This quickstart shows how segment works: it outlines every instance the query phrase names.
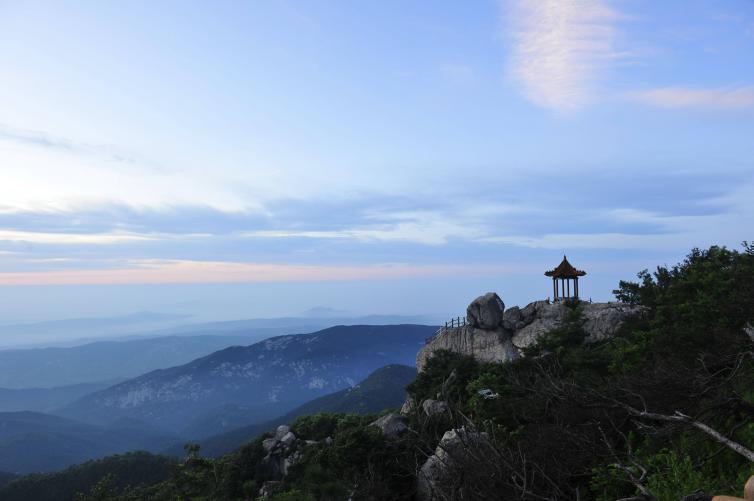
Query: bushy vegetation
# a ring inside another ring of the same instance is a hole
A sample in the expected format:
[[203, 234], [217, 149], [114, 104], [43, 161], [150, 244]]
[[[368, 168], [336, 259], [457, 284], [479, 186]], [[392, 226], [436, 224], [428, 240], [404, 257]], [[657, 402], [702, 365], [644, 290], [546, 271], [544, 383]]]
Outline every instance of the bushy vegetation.
[[0, 472], [0, 488], [16, 478], [16, 475], [10, 473], [4, 472]]
[[[320, 414], [298, 418], [292, 424], [292, 429], [301, 440], [296, 446], [302, 456], [276, 488], [271, 498], [276, 501], [341, 500], [351, 496], [355, 499], [411, 499], [414, 481], [413, 468], [408, 468], [408, 454], [414, 454], [415, 446], [409, 437], [396, 441], [387, 440], [376, 427], [368, 426], [376, 417], [351, 414]], [[175, 466], [169, 479], [156, 485], [139, 489], [113, 489], [111, 480], [107, 478], [79, 497], [80, 501], [115, 499], [124, 500], [170, 500], [181, 499], [204, 500], [231, 499], [255, 499], [260, 488], [267, 482], [278, 478], [271, 467], [263, 459], [266, 454], [261, 442], [270, 434], [265, 434], [235, 452], [215, 460], [201, 457], [195, 447], [189, 447], [186, 461]]]
[[[415, 402], [436, 398], [449, 402], [452, 411], [428, 418], [420, 411], [409, 416], [410, 431], [395, 439], [385, 439], [376, 427], [369, 426], [376, 416], [321, 414], [297, 418], [291, 427], [301, 440], [295, 446], [300, 458], [276, 487], [272, 500], [414, 499], [418, 471], [446, 429], [461, 426], [486, 432], [493, 446], [485, 457], [465, 456], [454, 488], [466, 493], [462, 499], [575, 499], [612, 500], [621, 498], [675, 500], [700, 489], [710, 493], [737, 493], [754, 470], [754, 462], [744, 454], [754, 448], [754, 340], [746, 332], [754, 318], [754, 246], [745, 243], [742, 252], [717, 247], [692, 251], [680, 265], [640, 272], [638, 282], [621, 282], [615, 294], [619, 300], [644, 306], [644, 314], [614, 338], [597, 343], [585, 343], [580, 304], [571, 304], [567, 323], [546, 335], [519, 360], [506, 364], [489, 364], [449, 352], [437, 352], [407, 389]], [[265, 461], [264, 435], [233, 453], [216, 460], [202, 458], [193, 449], [184, 463], [174, 467], [171, 477], [155, 486], [132, 489], [114, 486], [112, 477], [93, 487], [81, 499], [254, 499], [265, 482], [278, 479]], [[437, 493], [441, 499], [460, 499], [456, 491]], [[730, 442], [742, 447], [737, 453], [730, 446]]]
[[[743, 253], [715, 247], [705, 251], [695, 250], [679, 265], [639, 274], [640, 282], [621, 282], [615, 293], [618, 299], [647, 307], [644, 318], [625, 328], [621, 335], [601, 343], [585, 344], [579, 305], [573, 303], [566, 325], [547, 334], [518, 361], [510, 364], [483, 364], [449, 353], [439, 353], [410, 387], [417, 400], [442, 395], [465, 420], [494, 434], [504, 466], [488, 477], [488, 493], [505, 493], [504, 499], [593, 499], [608, 500], [638, 496], [649, 499], [675, 499], [700, 489], [710, 492], [739, 492], [745, 480], [754, 473], [754, 464], [694, 425], [705, 424], [748, 449], [754, 449], [754, 342], [743, 329], [754, 319], [754, 246], [744, 243]], [[488, 388], [500, 396], [489, 400], [478, 393]], [[485, 466], [469, 464], [471, 472]]]
[[57, 501], [74, 499], [77, 493], [91, 490], [104, 494], [98, 499], [105, 499], [114, 493], [126, 492], [167, 480], [175, 463], [172, 459], [144, 452], [132, 452], [126, 454], [116, 455], [101, 459], [86, 462], [56, 473], [30, 475], [12, 480], [0, 491], [0, 499], [7, 501]]

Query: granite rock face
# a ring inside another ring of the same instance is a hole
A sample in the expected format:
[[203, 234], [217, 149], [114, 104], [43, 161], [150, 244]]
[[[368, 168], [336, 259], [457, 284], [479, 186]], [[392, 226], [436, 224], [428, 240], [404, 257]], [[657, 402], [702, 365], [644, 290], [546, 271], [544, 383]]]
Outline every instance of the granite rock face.
[[518, 351], [511, 341], [510, 332], [502, 328], [491, 330], [478, 329], [470, 326], [459, 327], [461, 328], [443, 330], [417, 353], [417, 370], [421, 371], [435, 350], [443, 349], [458, 353], [473, 355], [480, 361], [493, 362], [504, 362], [512, 360], [518, 357]]
[[472, 327], [489, 330], [494, 329], [502, 325], [503, 318], [503, 314], [505, 307], [503, 302], [497, 294], [493, 292], [489, 292], [475, 299], [467, 308], [467, 320]]
[[[470, 325], [456, 328], [440, 329], [437, 333], [417, 354], [417, 368], [420, 372], [435, 350], [445, 349], [453, 352], [472, 356], [481, 362], [508, 362], [520, 357], [523, 349], [534, 344], [546, 333], [564, 325], [568, 317], [569, 310], [565, 303], [551, 303], [547, 301], [535, 301], [523, 308], [513, 307], [505, 310], [502, 300], [494, 293], [489, 293], [476, 299], [469, 305], [468, 312]], [[583, 328], [587, 335], [585, 342], [598, 342], [615, 335], [629, 318], [642, 315], [644, 307], [615, 302], [607, 303], [581, 303]]]
[[644, 307], [616, 302], [600, 303], [585, 304], [583, 307], [583, 316], [585, 320], [583, 327], [588, 335], [586, 341], [589, 342], [595, 342], [607, 339], [615, 335], [620, 328], [624, 325], [625, 321], [633, 317], [640, 316], [645, 309]]
[[[446, 431], [439, 443], [433, 455], [428, 458], [421, 468], [417, 477], [417, 499], [423, 501], [445, 499], [449, 498], [438, 494], [461, 493], [459, 482], [462, 478], [463, 465], [479, 456], [493, 457], [486, 453], [492, 449], [492, 444], [487, 434], [461, 428]], [[465, 499], [461, 495], [452, 499]]]
[[422, 402], [422, 409], [425, 415], [429, 417], [440, 415], [448, 413], [450, 409], [447, 402], [440, 400], [428, 399]]
[[514, 346], [520, 350], [533, 344], [544, 334], [562, 325], [566, 321], [568, 310], [564, 303], [550, 303], [546, 301], [536, 301], [523, 308], [521, 312], [521, 326], [513, 332], [511, 334]]
[[408, 396], [405, 401], [400, 410], [400, 414], [403, 416], [407, 416], [412, 414], [416, 409], [416, 403], [412, 397]]
[[371, 425], [379, 428], [385, 437], [390, 438], [394, 438], [399, 436], [407, 430], [408, 428], [405, 423], [403, 416], [395, 413], [391, 413], [382, 417], [371, 423]]

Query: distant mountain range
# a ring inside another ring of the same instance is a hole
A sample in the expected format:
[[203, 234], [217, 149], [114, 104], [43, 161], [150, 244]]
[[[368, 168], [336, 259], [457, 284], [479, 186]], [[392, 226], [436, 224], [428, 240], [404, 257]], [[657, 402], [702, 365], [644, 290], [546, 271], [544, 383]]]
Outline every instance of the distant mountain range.
[[[376, 370], [356, 386], [317, 398], [298, 407], [284, 415], [263, 423], [245, 426], [217, 435], [198, 440], [187, 432], [187, 437], [200, 444], [202, 455], [216, 457], [229, 452], [267, 431], [274, 430], [278, 425], [292, 423], [297, 417], [322, 413], [345, 413], [376, 414], [385, 409], [400, 407], [405, 400], [406, 394], [405, 388], [416, 378], [416, 368], [404, 365], [389, 365]], [[178, 457], [184, 453], [182, 444], [176, 444], [163, 453]]]
[[191, 316], [150, 312], [139, 312], [131, 314], [111, 317], [66, 319], [27, 323], [0, 324], [0, 345], [31, 345], [41, 343], [57, 343], [68, 341], [77, 338], [99, 337], [100, 338], [144, 332], [171, 327], [186, 323]]
[[159, 451], [179, 440], [178, 435], [156, 431], [140, 423], [125, 420], [113, 423], [109, 428], [87, 424], [56, 416], [31, 412], [0, 413], [0, 471], [18, 474], [59, 470], [72, 464], [116, 453], [135, 450]]
[[[245, 409], [246, 417], [258, 423], [283, 414], [307, 401], [354, 385], [376, 369], [389, 364], [414, 365], [416, 352], [437, 328], [420, 325], [402, 325], [376, 326], [363, 325], [334, 327], [311, 334], [279, 336], [245, 347], [230, 347], [180, 366], [154, 371], [84, 397], [61, 410], [62, 415], [83, 421], [104, 424], [120, 418], [132, 418], [162, 429], [179, 430], [182, 436], [187, 428], [197, 431], [197, 423], [213, 413], [221, 416], [223, 408], [235, 405]], [[204, 433], [212, 431], [205, 426]]]
[[243, 336], [173, 336], [126, 341], [101, 341], [73, 347], [59, 348], [43, 348], [0, 351], [0, 388], [14, 389], [47, 388], [73, 385], [134, 377], [156, 369], [182, 364], [231, 345], [249, 344], [259, 338]]
[[[120, 482], [137, 483], [148, 480], [149, 473], [138, 469], [150, 464], [161, 471], [155, 480], [167, 476], [169, 461], [144, 453], [130, 454], [93, 461], [47, 476], [24, 479], [15, 487], [2, 490], [2, 484], [10, 481], [14, 475], [61, 470], [73, 464], [131, 450], [163, 451], [169, 455], [180, 457], [184, 454], [183, 445], [188, 439], [157, 431], [135, 421], [121, 420], [107, 427], [86, 424], [65, 418], [32, 412], [0, 413], [0, 499], [61, 499], [42, 495], [47, 489], [59, 494], [75, 484], [82, 491], [93, 478], [100, 478], [108, 472], [118, 473]], [[284, 415], [261, 424], [248, 426], [200, 441], [203, 455], [216, 456], [234, 449], [262, 433], [273, 429], [279, 424], [292, 422], [296, 417], [324, 412], [363, 413], [377, 413], [386, 408], [400, 406], [405, 397], [405, 387], [415, 378], [415, 368], [402, 365], [390, 365], [376, 370], [356, 386], [323, 396], [302, 405]], [[34, 496], [24, 498], [22, 493]]]
[[67, 386], [48, 388], [12, 389], [0, 388], [0, 412], [29, 411], [48, 413], [66, 405], [90, 393], [102, 390], [121, 381], [115, 380], [106, 382], [92, 383], [84, 383]]
[[235, 334], [246, 331], [255, 331], [261, 329], [287, 329], [289, 332], [277, 332], [277, 334], [308, 333], [334, 326], [343, 325], [387, 325], [420, 324], [430, 325], [436, 323], [432, 321], [433, 317], [425, 316], [375, 315], [358, 316], [338, 315], [341, 311], [325, 308], [314, 308], [306, 312], [301, 316], [246, 319], [211, 322], [185, 325], [164, 329], [153, 333], [158, 335], [211, 334]]
[[[184, 454], [183, 445], [189, 438], [156, 430], [141, 422], [122, 418], [106, 426], [94, 425], [56, 416], [33, 412], [0, 412], [0, 487], [15, 476], [36, 472], [51, 472], [60, 470], [74, 464], [132, 450], [161, 451], [169, 456], [179, 457]], [[231, 451], [262, 433], [273, 429], [279, 424], [292, 422], [296, 417], [324, 412], [361, 413], [377, 413], [386, 408], [399, 407], [405, 398], [405, 388], [416, 376], [415, 368], [403, 365], [388, 365], [375, 371], [357, 385], [317, 398], [298, 407], [284, 415], [260, 424], [246, 426], [226, 433], [200, 440], [203, 455], [215, 456]], [[110, 460], [97, 461], [69, 469], [67, 475], [74, 478], [87, 477], [83, 471], [93, 468], [98, 471], [128, 462], [128, 457], [119, 456]], [[45, 480], [61, 485], [68, 485], [59, 473]], [[35, 488], [36, 480], [24, 488]]]
[[[332, 312], [317, 310], [312, 314], [317, 317], [295, 317], [239, 320], [175, 326], [146, 332], [142, 330], [138, 336], [133, 334], [116, 340], [81, 341], [77, 344], [62, 346], [0, 350], [0, 388], [13, 389], [47, 388], [132, 378], [153, 370], [180, 365], [229, 346], [245, 346], [273, 336], [314, 332], [335, 325], [364, 325], [422, 323], [415, 320], [421, 317], [375, 316], [352, 318], [318, 317], [318, 313]], [[83, 319], [0, 326], [0, 339], [19, 328], [33, 330], [37, 328], [59, 330], [57, 337], [70, 339], [94, 333], [86, 329], [102, 327], [102, 333], [121, 320], [130, 326], [144, 326], [147, 321], [163, 318], [162, 314], [140, 313], [140, 314], [104, 319]], [[78, 329], [86, 325], [83, 331]]]

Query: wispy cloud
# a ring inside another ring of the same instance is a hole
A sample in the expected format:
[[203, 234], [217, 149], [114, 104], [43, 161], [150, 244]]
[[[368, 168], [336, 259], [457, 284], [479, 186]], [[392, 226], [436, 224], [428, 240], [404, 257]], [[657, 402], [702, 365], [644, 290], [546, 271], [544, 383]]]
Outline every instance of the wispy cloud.
[[634, 94], [634, 98], [642, 102], [655, 106], [664, 108], [722, 110], [737, 110], [754, 108], [754, 86], [719, 88], [706, 88], [680, 87], [676, 86], [652, 89]]
[[420, 277], [483, 275], [487, 273], [520, 273], [520, 268], [494, 266], [413, 265], [404, 263], [357, 266], [334, 266], [207, 261], [175, 260], [143, 260], [130, 262], [129, 266], [113, 269], [58, 270], [37, 272], [0, 272], [0, 282], [4, 285], [80, 285], [224, 283], [303, 282], [314, 282], [394, 279]]
[[529, 248], [558, 250], [564, 252], [570, 249], [674, 249], [679, 248], [679, 241], [688, 241], [687, 235], [680, 236], [672, 234], [631, 234], [614, 232], [616, 233], [555, 233], [532, 237], [528, 236], [503, 236], [487, 238], [486, 242], [513, 245]]
[[[740, 229], [754, 220], [754, 210], [751, 205], [750, 201], [754, 195], [754, 184], [744, 184], [723, 196], [700, 201], [702, 205], [723, 204], [726, 210], [720, 212], [713, 212], [694, 215], [684, 214], [666, 214], [629, 208], [607, 210], [601, 218], [611, 223], [615, 231], [603, 231], [564, 233], [549, 232], [538, 235], [495, 235], [481, 240], [488, 242], [534, 248], [566, 250], [571, 249], [648, 249], [683, 250], [695, 246], [703, 247], [714, 244], [737, 245], [742, 240], [748, 238]], [[620, 230], [625, 223], [637, 224], [638, 231], [629, 232]], [[655, 227], [658, 231], [646, 231]]]
[[443, 245], [454, 239], [471, 240], [485, 234], [483, 224], [463, 214], [458, 214], [454, 217], [442, 211], [405, 211], [391, 212], [375, 211], [349, 227], [345, 227], [337, 230], [267, 230], [243, 232], [241, 236], [253, 238], [305, 238], [328, 239], [350, 239], [366, 242], [407, 242], [435, 246]]
[[613, 47], [615, 21], [620, 17], [601, 0], [515, 0], [510, 11], [510, 23], [505, 27], [511, 30], [514, 41], [513, 52], [510, 62], [510, 73], [520, 83], [527, 98], [539, 106], [557, 110], [572, 110], [582, 106], [588, 102], [600, 72], [617, 54]]
[[[46, 131], [14, 128], [4, 124], [0, 124], [0, 141], [5, 141], [27, 146], [78, 154], [95, 156], [119, 163], [132, 164], [144, 164], [144, 160], [138, 161], [131, 155], [125, 153], [110, 145], [98, 145], [75, 141], [65, 137], [56, 136]], [[159, 169], [155, 165], [150, 165], [150, 169]]]
[[18, 242], [44, 244], [75, 245], [85, 245], [118, 244], [128, 242], [146, 241], [155, 239], [154, 235], [143, 235], [123, 232], [99, 233], [55, 233], [8, 230], [0, 230], [0, 242]]
[[57, 138], [53, 137], [49, 134], [42, 131], [16, 129], [0, 124], [0, 140], [10, 141], [34, 146], [69, 151], [73, 151], [78, 148], [71, 141], [64, 138]]

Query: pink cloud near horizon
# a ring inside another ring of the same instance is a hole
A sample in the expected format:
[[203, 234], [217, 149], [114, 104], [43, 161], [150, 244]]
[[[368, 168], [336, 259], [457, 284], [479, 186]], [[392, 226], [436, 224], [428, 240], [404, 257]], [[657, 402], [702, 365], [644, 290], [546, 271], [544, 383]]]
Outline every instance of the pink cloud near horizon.
[[431, 265], [387, 264], [356, 266], [327, 266], [317, 265], [249, 263], [205, 261], [167, 260], [149, 260], [135, 262], [131, 265], [113, 269], [92, 269], [10, 272], [0, 272], [0, 286], [47, 285], [118, 285], [163, 284], [240, 283], [267, 282], [314, 282], [392, 279], [424, 277], [471, 275], [487, 273], [511, 273], [524, 270], [520, 267]]
[[691, 108], [715, 110], [737, 110], [754, 108], [754, 86], [730, 88], [706, 88], [680, 87], [676, 86], [659, 88], [637, 93], [635, 96], [638, 100], [651, 105], [664, 108]]

